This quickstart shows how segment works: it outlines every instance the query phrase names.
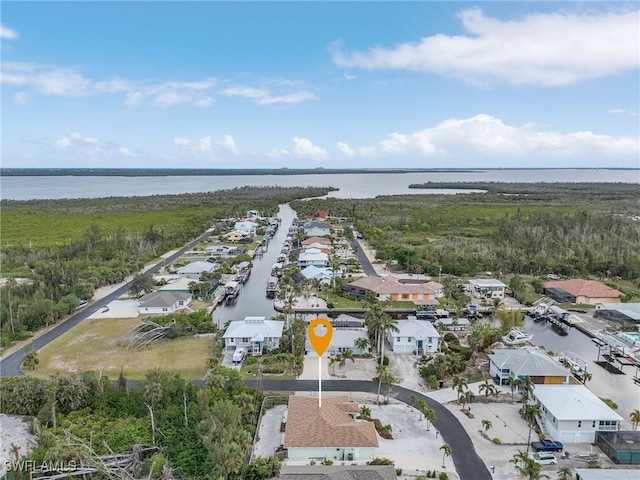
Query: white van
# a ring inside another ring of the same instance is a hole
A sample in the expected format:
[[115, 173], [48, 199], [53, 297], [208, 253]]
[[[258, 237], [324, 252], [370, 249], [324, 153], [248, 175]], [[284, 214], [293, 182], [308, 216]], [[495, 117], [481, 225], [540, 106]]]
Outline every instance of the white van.
[[238, 347], [234, 352], [232, 358], [233, 363], [241, 363], [243, 360], [246, 354], [246, 349], [242, 347]]

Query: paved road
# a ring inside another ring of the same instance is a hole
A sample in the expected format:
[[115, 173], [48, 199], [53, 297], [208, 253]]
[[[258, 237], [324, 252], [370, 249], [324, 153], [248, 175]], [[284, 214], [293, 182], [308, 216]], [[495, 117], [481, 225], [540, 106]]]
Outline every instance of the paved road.
[[[38, 350], [83, 321], [91, 315], [99, 310], [105, 305], [116, 299], [124, 294], [128, 291], [130, 282], [127, 282], [119, 288], [107, 296], [97, 300], [89, 306], [55, 327], [30, 343], [31, 348]], [[23, 347], [0, 361], [0, 376], [17, 376], [24, 375], [20, 367], [24, 358], [26, 347]], [[210, 233], [206, 233], [197, 239], [191, 242], [180, 250], [149, 268], [144, 271], [148, 273], [153, 273], [159, 270], [165, 265], [173, 261], [208, 237]]]
[[362, 266], [364, 274], [368, 276], [380, 277], [376, 271], [358, 241], [354, 239], [350, 240], [351, 245], [356, 251], [356, 255]]
[[[437, 419], [434, 425], [439, 430], [444, 442], [451, 446], [452, 457], [460, 479], [491, 480], [492, 476], [483, 461], [478, 455], [468, 434], [455, 416], [446, 408], [431, 398], [420, 393], [394, 384], [391, 397], [408, 404], [412, 404], [410, 398], [412, 394], [426, 402], [430, 408], [435, 411]], [[261, 388], [265, 391], [278, 391], [283, 392], [304, 391], [317, 392], [318, 384], [317, 380], [263, 380]], [[328, 380], [322, 382], [323, 391], [357, 392], [377, 393], [378, 382], [368, 381], [346, 380]], [[248, 381], [247, 385], [256, 386], [256, 381]]]

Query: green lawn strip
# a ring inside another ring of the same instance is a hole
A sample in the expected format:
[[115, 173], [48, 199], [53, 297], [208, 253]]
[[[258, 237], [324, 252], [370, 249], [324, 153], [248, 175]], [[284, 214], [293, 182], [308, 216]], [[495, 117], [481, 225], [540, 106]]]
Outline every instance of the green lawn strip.
[[81, 371], [96, 371], [115, 379], [123, 368], [124, 376], [131, 379], [144, 379], [147, 371], [152, 370], [158, 367], [180, 374], [187, 379], [199, 379], [203, 377], [208, 356], [211, 339], [206, 337], [187, 337], [157, 342], [143, 350], [130, 350], [120, 343], [124, 335], [139, 323], [139, 319], [98, 319], [85, 321], [64, 334], [43, 348], [38, 352], [40, 363], [33, 372], [25, 372], [41, 378], [46, 378], [58, 372]]

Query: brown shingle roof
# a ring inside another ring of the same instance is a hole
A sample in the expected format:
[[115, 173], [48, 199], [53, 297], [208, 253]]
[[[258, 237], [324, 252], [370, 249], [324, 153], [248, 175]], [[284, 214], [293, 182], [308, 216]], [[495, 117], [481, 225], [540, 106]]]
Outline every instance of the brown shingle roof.
[[290, 395], [289, 400], [284, 446], [288, 448], [293, 447], [378, 447], [377, 436], [373, 422], [364, 421], [355, 421], [345, 412], [358, 412], [358, 403], [348, 401], [348, 396], [322, 396], [322, 408], [319, 408], [317, 397], [294, 395]]
[[303, 246], [309, 245], [314, 243], [318, 243], [330, 246], [331, 244], [331, 240], [325, 237], [319, 237], [315, 236], [317, 237], [311, 237], [301, 242]]
[[578, 279], [573, 279], [569, 280], [545, 282], [544, 287], [545, 289], [549, 288], [560, 289], [576, 297], [581, 296], [589, 298], [617, 298], [623, 294], [623, 293], [602, 283], [597, 281]]
[[426, 283], [401, 283], [397, 278], [389, 276], [387, 277], [377, 277], [365, 276], [348, 284], [368, 290], [370, 290], [378, 294], [427, 294], [434, 295], [442, 287], [439, 283], [431, 281]]

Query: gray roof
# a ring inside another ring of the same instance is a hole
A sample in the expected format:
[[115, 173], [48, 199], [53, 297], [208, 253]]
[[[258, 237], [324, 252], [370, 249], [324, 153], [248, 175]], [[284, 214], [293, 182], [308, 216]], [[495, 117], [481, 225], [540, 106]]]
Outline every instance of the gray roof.
[[567, 369], [551, 358], [547, 353], [540, 349], [535, 347], [525, 347], [514, 349], [494, 349], [493, 353], [488, 355], [491, 361], [502, 369], [508, 368], [515, 376], [569, 376], [570, 374]]
[[317, 465], [311, 466], [288, 466], [284, 465], [281, 469], [279, 479], [282, 480], [397, 480], [397, 476], [393, 466], [373, 466], [369, 465], [357, 466], [353, 465], [345, 466], [334, 465], [330, 466]]
[[334, 328], [329, 348], [333, 347], [336, 348], [340, 347], [353, 348], [356, 338], [368, 338], [366, 329], [362, 328]]
[[398, 320], [397, 325], [399, 332], [394, 332], [390, 331], [389, 334], [393, 337], [413, 337], [417, 339], [435, 338], [439, 338], [440, 335], [432, 324], [428, 321], [415, 319], [415, 317], [411, 317], [406, 320]]
[[567, 420], [606, 420], [621, 421], [622, 417], [609, 407], [586, 387], [584, 385], [564, 384], [560, 385], [546, 384], [536, 384], [534, 387], [534, 395], [546, 408], [554, 417], [560, 421]]
[[160, 307], [169, 307], [181, 300], [186, 301], [190, 299], [192, 295], [188, 293], [165, 291], [158, 292], [155, 292], [144, 295], [140, 300], [140, 306], [149, 308]]
[[193, 273], [194, 274], [199, 274], [203, 272], [210, 272], [216, 268], [216, 265], [210, 262], [202, 261], [196, 261], [184, 266], [177, 269], [177, 272], [181, 274]]
[[263, 317], [247, 317], [243, 320], [237, 321], [232, 321], [223, 336], [223, 338], [239, 338], [243, 337], [252, 338], [262, 336], [262, 339], [267, 338], [281, 338], [284, 325], [284, 321], [267, 320]]
[[504, 283], [498, 280], [494, 279], [471, 279], [473, 280], [469, 280], [469, 284], [474, 285], [481, 288], [484, 287], [496, 287], [505, 288], [506, 286]]
[[617, 468], [613, 469], [574, 469], [574, 473], [580, 475], [581, 480], [637, 480], [640, 476], [640, 471], [636, 468], [622, 469]]

